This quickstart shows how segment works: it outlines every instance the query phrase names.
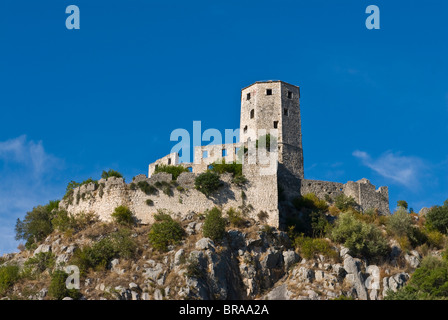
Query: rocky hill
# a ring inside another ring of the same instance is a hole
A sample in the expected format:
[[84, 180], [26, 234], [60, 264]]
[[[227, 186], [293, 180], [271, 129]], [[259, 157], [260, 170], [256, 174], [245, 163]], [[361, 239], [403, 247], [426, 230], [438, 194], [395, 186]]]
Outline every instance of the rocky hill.
[[[401, 249], [399, 243], [391, 237], [388, 241], [387, 255], [378, 260], [353, 255], [350, 249], [328, 238], [316, 238], [315, 245], [311, 251], [307, 249], [314, 240], [297, 234], [295, 240], [292, 232], [280, 231], [251, 219], [240, 219], [238, 223], [228, 218], [223, 237], [216, 241], [204, 236], [204, 226], [206, 215], [193, 213], [180, 221], [171, 221], [181, 225], [183, 232], [182, 239], [177, 242], [168, 242], [163, 250], [147, 239], [155, 225], [125, 225], [114, 222], [101, 222], [92, 215], [86, 215], [72, 220], [71, 227], [63, 231], [56, 229], [43, 240], [18, 253], [4, 255], [0, 260], [0, 298], [5, 299], [97, 299], [146, 300], [179, 299], [239, 299], [243, 300], [262, 299], [294, 299], [309, 300], [346, 299], [375, 300], [384, 299], [389, 289], [395, 292], [406, 284], [415, 269], [419, 267], [423, 255], [441, 256], [442, 249], [424, 247]], [[68, 265], [76, 265], [81, 269], [80, 288], [75, 295], [58, 284], [57, 271]], [[16, 273], [6, 271], [8, 266], [16, 268]], [[382, 233], [387, 237], [386, 227], [382, 225]]]

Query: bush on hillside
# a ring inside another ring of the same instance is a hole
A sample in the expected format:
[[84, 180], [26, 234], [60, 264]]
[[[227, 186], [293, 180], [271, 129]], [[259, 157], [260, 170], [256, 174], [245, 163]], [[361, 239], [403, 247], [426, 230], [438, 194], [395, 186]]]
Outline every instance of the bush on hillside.
[[204, 237], [208, 237], [214, 241], [221, 241], [225, 234], [225, 230], [226, 220], [222, 217], [222, 213], [216, 206], [214, 208], [206, 212], [205, 218], [203, 226], [203, 233]]
[[300, 209], [306, 208], [311, 210], [324, 211], [328, 210], [328, 206], [325, 200], [320, 199], [313, 193], [308, 193], [304, 195], [293, 200], [293, 204], [297, 210], [302, 210]]
[[31, 249], [33, 245], [45, 239], [53, 230], [53, 226], [51, 222], [54, 216], [54, 211], [58, 209], [59, 201], [50, 201], [50, 203], [44, 206], [37, 206], [31, 211], [27, 213], [23, 221], [18, 218], [15, 226], [16, 236], [16, 240], [22, 239], [26, 241], [25, 246], [27, 249]]
[[129, 226], [135, 223], [135, 218], [134, 216], [128, 207], [124, 206], [118, 206], [120, 207], [116, 207], [114, 211], [111, 215], [115, 222], [119, 223], [117, 224], [125, 225]]
[[208, 197], [209, 196], [215, 191], [219, 189], [221, 187], [222, 183], [219, 176], [220, 175], [215, 172], [209, 171], [207, 171], [195, 177], [195, 188], [204, 194]]
[[387, 292], [386, 300], [423, 300], [446, 299], [448, 298], [448, 266], [447, 262], [432, 256], [426, 256], [423, 260], [419, 268], [417, 268], [406, 285], [395, 293], [391, 291]]
[[328, 258], [337, 259], [338, 253], [333, 249], [331, 247], [330, 243], [324, 239], [318, 238], [314, 238], [306, 237], [302, 234], [295, 237], [294, 240], [294, 247], [298, 249], [303, 257], [308, 260], [313, 258], [317, 255], [321, 254]]
[[73, 289], [67, 289], [66, 282], [69, 275], [61, 270], [57, 270], [52, 273], [50, 285], [48, 289], [48, 293], [50, 297], [56, 300], [61, 300], [66, 297], [70, 297], [73, 299], [78, 299], [82, 296], [79, 290]]
[[169, 245], [175, 245], [179, 243], [184, 237], [185, 233], [181, 225], [177, 221], [173, 220], [171, 216], [163, 212], [159, 211], [154, 217], [156, 221], [152, 226], [148, 236], [150, 244], [157, 250], [162, 251], [167, 251]]
[[347, 212], [341, 214], [336, 222], [331, 234], [332, 239], [348, 248], [351, 254], [358, 257], [375, 258], [379, 258], [388, 254], [389, 248], [388, 243], [381, 231], [375, 225], [360, 221], [351, 213]]
[[444, 234], [448, 234], [448, 199], [444, 202], [443, 206], [436, 206], [432, 207], [426, 215], [426, 225], [429, 229], [436, 230]]
[[342, 194], [338, 194], [334, 199], [334, 204], [339, 210], [344, 211], [345, 211], [351, 208], [357, 208], [358, 205], [355, 200], [352, 196], [346, 196], [345, 194], [341, 193]]
[[15, 265], [6, 265], [8, 266], [4, 266], [0, 267], [0, 295], [2, 295], [19, 280], [20, 277], [19, 272], [19, 267]]

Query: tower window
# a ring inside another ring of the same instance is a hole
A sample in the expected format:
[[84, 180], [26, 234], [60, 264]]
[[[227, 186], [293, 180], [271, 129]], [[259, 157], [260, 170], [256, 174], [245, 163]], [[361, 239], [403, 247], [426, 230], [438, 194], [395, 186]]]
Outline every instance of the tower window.
[[273, 123], [274, 129], [277, 129], [278, 127], [278, 121], [274, 121]]
[[266, 89], [266, 95], [272, 95], [272, 89]]
[[287, 116], [288, 116], [288, 109], [286, 108], [284, 108], [284, 115]]
[[249, 93], [247, 93], [247, 100], [250, 100], [251, 98], [251, 94]]
[[293, 98], [293, 93], [290, 91], [288, 91], [287, 96], [290, 100], [291, 99]]
[[171, 165], [171, 158], [168, 158], [168, 165]]
[[254, 117], [254, 110], [253, 108], [250, 112], [250, 118], [253, 119]]
[[245, 132], [243, 133], [247, 133], [247, 126], [245, 126], [243, 131]]

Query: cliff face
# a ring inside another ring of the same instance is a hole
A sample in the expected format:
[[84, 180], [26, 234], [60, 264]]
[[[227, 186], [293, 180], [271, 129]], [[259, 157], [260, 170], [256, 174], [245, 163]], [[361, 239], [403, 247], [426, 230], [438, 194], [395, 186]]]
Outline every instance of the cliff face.
[[[187, 234], [186, 238], [177, 246], [170, 246], [167, 253], [154, 250], [148, 243], [149, 226], [140, 226], [132, 228], [129, 236], [138, 245], [136, 255], [131, 258], [115, 258], [109, 261], [105, 269], [91, 270], [81, 277], [80, 293], [83, 299], [115, 299], [134, 300], [187, 299], [304, 299], [320, 300], [337, 298], [342, 295], [364, 300], [371, 299], [382, 299], [388, 289], [395, 291], [406, 283], [409, 278], [409, 272], [418, 266], [420, 258], [417, 252], [411, 253], [408, 263], [394, 265], [370, 265], [364, 260], [356, 259], [348, 254], [348, 250], [340, 246], [330, 243], [337, 254], [331, 258], [320, 254], [307, 261], [291, 247], [290, 241], [286, 233], [263, 227], [252, 220], [239, 229], [229, 227], [221, 243], [215, 243], [201, 234], [203, 221], [200, 216], [192, 215], [184, 218], [181, 223]], [[98, 242], [102, 239], [117, 232], [118, 226], [111, 223], [98, 222], [74, 234], [53, 233], [34, 251], [25, 251], [4, 256], [1, 262], [4, 266], [14, 264], [23, 268], [28, 260], [41, 252], [51, 252], [57, 263], [31, 279], [23, 278], [2, 295], [7, 299], [49, 299], [50, 271], [72, 264], [72, 257], [76, 251]], [[399, 254], [399, 248], [394, 244], [393, 255]]]

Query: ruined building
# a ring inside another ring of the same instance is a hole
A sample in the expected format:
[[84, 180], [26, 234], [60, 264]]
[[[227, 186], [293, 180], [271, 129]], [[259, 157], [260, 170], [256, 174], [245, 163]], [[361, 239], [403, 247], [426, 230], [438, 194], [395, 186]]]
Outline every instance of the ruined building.
[[[362, 211], [375, 207], [382, 214], [389, 214], [388, 187], [375, 188], [367, 179], [342, 183], [305, 179], [302, 141], [300, 107], [300, 88], [282, 81], [259, 81], [241, 90], [240, 142], [236, 143], [195, 147], [193, 163], [180, 163], [178, 153], [172, 153], [149, 165], [148, 176], [140, 175], [133, 179], [134, 185], [140, 181], [147, 181], [150, 185], [159, 182], [171, 183], [172, 177], [166, 173], [154, 173], [158, 165], [182, 165], [190, 170], [178, 176], [177, 183], [181, 188], [174, 188], [170, 194], [159, 193], [149, 196], [137, 188], [132, 188], [121, 179], [110, 178], [106, 181], [100, 180], [98, 185], [83, 186], [74, 191], [78, 195], [76, 201], [62, 201], [61, 205], [70, 212], [94, 211], [107, 221], [116, 206], [127, 205], [142, 223], [152, 223], [154, 214], [159, 209], [166, 209], [180, 217], [195, 213], [200, 213], [217, 205], [225, 210], [232, 208], [244, 208], [247, 215], [254, 219], [258, 219], [261, 211], [267, 217], [265, 223], [278, 227], [283, 223], [286, 214], [295, 214], [288, 203], [296, 197], [312, 192], [322, 199], [335, 196], [342, 193], [353, 197]], [[230, 175], [221, 175], [224, 186], [209, 198], [194, 188], [195, 177], [212, 166], [214, 162], [224, 160], [229, 163], [238, 159], [237, 154], [242, 154], [243, 173], [248, 181], [243, 187], [234, 184]], [[276, 136], [276, 149], [266, 153], [267, 162], [258, 157], [256, 142], [259, 137], [266, 134]], [[147, 205], [149, 198], [153, 205]]]

